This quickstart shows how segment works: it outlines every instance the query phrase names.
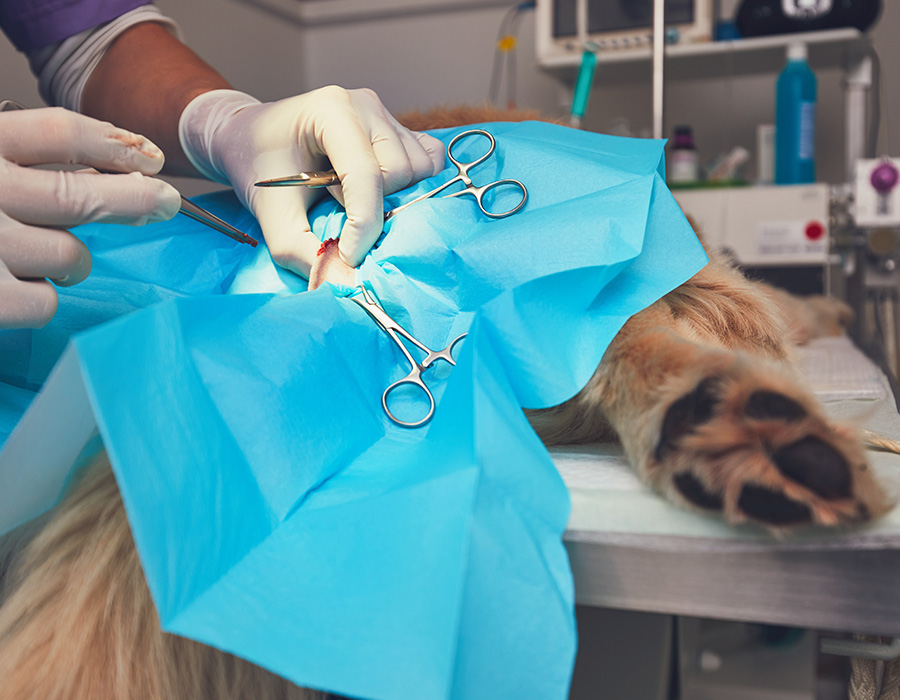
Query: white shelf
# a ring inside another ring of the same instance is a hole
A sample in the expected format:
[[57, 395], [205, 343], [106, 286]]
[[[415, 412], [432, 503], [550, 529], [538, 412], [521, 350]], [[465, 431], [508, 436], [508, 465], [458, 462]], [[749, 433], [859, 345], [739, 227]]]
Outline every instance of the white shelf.
[[[788, 34], [724, 41], [668, 45], [665, 49], [666, 67], [672, 71], [672, 77], [681, 77], [692, 74], [770, 72], [773, 66], [780, 66], [784, 62], [786, 46], [797, 41], [804, 41], [809, 46], [809, 62], [815, 67], [842, 67], [845, 54], [849, 51], [861, 51], [869, 39], [853, 27], [833, 30]], [[598, 69], [605, 67], [624, 69], [629, 80], [635, 69], [650, 69], [651, 49], [646, 46], [641, 48], [600, 50], [597, 54]], [[580, 65], [582, 53], [574, 49], [568, 53], [539, 57], [539, 66], [563, 79], [574, 77]], [[608, 69], [604, 74], [610, 76]]]

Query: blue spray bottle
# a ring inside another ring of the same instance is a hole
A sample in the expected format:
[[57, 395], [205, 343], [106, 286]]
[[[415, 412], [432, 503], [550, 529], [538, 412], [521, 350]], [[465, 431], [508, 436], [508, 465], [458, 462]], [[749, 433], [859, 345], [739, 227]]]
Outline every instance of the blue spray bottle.
[[778, 77], [776, 86], [775, 173], [775, 184], [815, 183], [815, 108], [817, 97], [817, 80], [807, 61], [807, 51], [805, 43], [793, 43], [788, 47], [787, 63]]

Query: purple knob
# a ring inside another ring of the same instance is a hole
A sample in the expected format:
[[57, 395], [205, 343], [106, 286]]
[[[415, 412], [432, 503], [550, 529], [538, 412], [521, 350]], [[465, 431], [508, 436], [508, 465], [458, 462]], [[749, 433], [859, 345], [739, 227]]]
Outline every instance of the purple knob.
[[900, 172], [892, 163], [885, 161], [876, 166], [871, 173], [870, 178], [870, 182], [874, 189], [880, 194], [884, 195], [891, 191], [897, 184], [900, 179]]

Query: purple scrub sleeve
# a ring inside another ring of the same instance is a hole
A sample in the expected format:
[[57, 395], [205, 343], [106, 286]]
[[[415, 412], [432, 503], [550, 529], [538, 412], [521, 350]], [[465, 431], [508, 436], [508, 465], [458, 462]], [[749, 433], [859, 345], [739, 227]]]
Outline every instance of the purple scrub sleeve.
[[0, 27], [19, 51], [32, 51], [63, 40], [78, 33], [109, 21], [140, 6], [150, 4], [149, 0], [3, 0], [0, 4]]

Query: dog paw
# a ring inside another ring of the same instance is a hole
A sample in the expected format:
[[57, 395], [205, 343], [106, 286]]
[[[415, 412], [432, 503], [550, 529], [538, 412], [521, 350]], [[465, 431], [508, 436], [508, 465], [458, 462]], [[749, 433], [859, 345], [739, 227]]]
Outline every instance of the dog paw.
[[651, 482], [677, 501], [704, 512], [719, 512], [730, 523], [753, 521], [776, 531], [809, 524], [836, 525], [866, 521], [884, 513], [889, 507], [867, 464], [862, 443], [850, 429], [830, 423], [812, 396], [791, 382], [763, 371], [734, 368], [702, 378], [692, 389], [670, 403], [663, 414], [657, 443], [647, 471]]

